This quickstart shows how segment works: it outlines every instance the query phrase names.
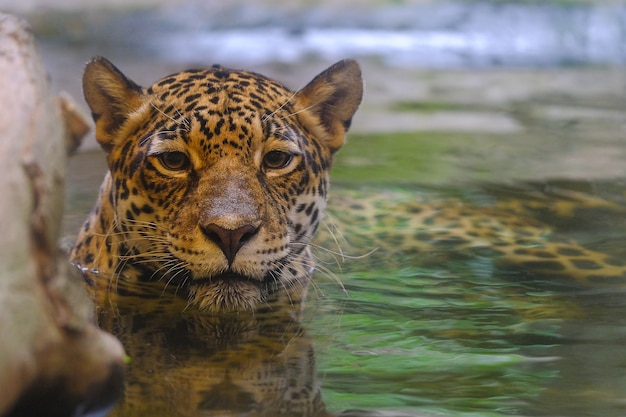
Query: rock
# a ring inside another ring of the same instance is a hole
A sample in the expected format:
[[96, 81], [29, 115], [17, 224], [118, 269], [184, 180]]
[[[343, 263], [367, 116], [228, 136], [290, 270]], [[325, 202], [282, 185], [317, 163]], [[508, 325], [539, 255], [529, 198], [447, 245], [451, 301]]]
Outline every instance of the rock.
[[81, 415], [77, 410], [92, 411], [109, 405], [121, 389], [124, 353], [118, 341], [95, 326], [91, 317], [93, 309], [82, 289], [78, 273], [57, 247], [63, 210], [63, 192], [67, 154], [82, 132], [77, 115], [68, 104], [62, 111], [59, 102], [49, 89], [46, 73], [40, 61], [30, 30], [24, 22], [10, 15], [0, 14], [0, 100], [5, 104], [0, 115], [0, 165], [2, 169], [0, 211], [0, 353], [0, 416], [60, 416]]

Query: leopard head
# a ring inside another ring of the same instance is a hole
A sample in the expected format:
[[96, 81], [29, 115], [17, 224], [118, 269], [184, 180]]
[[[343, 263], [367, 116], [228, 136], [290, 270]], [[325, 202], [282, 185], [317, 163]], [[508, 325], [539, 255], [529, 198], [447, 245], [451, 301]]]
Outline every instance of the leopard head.
[[86, 66], [83, 82], [84, 93], [96, 124], [96, 138], [106, 153], [109, 170], [102, 185], [96, 206], [82, 228], [71, 254], [73, 262], [85, 269], [98, 270], [100, 278], [157, 280], [183, 289], [192, 304], [210, 311], [254, 310], [271, 294], [286, 290], [296, 299], [305, 292], [313, 270], [313, 262], [309, 247], [325, 208], [332, 155], [342, 146], [353, 115], [361, 101], [363, 89], [359, 65], [350, 59], [338, 62], [317, 76], [301, 90], [294, 92], [277, 82], [256, 73], [232, 70], [217, 66], [208, 69], [180, 72], [164, 78], [147, 88], [140, 87], [104, 58], [96, 58]]

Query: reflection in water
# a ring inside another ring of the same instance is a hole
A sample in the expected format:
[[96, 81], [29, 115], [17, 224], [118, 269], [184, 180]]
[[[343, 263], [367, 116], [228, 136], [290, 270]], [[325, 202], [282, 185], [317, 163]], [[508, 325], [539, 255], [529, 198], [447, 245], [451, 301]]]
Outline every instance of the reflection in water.
[[[166, 291], [146, 297], [120, 297], [99, 310], [99, 319], [102, 327], [114, 333], [123, 343], [130, 359], [124, 399], [111, 416], [137, 416], [285, 416], [302, 417], [327, 416], [316, 377], [315, 357], [311, 340], [290, 307], [273, 304], [264, 312], [221, 315], [201, 313], [187, 308], [186, 302], [175, 294]], [[145, 288], [147, 295], [154, 291]]]

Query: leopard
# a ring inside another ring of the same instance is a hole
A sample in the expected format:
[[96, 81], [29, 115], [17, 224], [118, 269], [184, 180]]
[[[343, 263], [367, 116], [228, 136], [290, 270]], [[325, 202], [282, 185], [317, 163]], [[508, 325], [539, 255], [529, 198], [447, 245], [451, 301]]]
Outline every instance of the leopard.
[[195, 308], [216, 313], [262, 309], [272, 298], [284, 298], [296, 307], [305, 296], [314, 268], [311, 241], [322, 219], [326, 204], [333, 156], [343, 145], [353, 117], [362, 100], [363, 84], [359, 63], [350, 59], [339, 61], [316, 76], [303, 88], [293, 91], [280, 83], [257, 73], [220, 66], [183, 71], [164, 77], [148, 87], [141, 87], [105, 58], [96, 57], [86, 65], [83, 77], [83, 92], [95, 123], [96, 140], [105, 152], [108, 168], [93, 209], [80, 229], [69, 255], [71, 262], [83, 271], [89, 292], [101, 303], [119, 287], [120, 282], [155, 282], [156, 286], [173, 289]]

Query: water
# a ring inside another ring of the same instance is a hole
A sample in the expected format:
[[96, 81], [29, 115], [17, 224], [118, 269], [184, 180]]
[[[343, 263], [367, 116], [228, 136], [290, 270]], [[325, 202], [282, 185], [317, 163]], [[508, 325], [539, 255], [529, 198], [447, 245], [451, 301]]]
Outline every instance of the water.
[[[523, 6], [507, 3], [429, 2], [356, 11], [312, 10], [301, 13], [270, 7], [210, 6], [194, 3], [125, 15], [95, 13], [59, 21], [45, 16], [42, 47], [55, 84], [78, 95], [79, 68], [93, 54], [104, 54], [144, 85], [175, 69], [218, 62], [263, 71], [296, 87], [333, 59], [351, 55], [362, 59], [368, 90], [348, 144], [336, 158], [329, 216], [339, 244], [323, 229], [325, 251], [319, 249], [320, 264], [304, 313], [297, 321], [288, 307], [274, 304], [272, 314], [215, 317], [189, 311], [178, 294], [151, 285], [141, 290], [150, 295], [142, 298], [122, 297], [98, 308], [100, 322], [124, 342], [129, 358], [126, 396], [113, 416], [329, 416], [464, 416], [619, 417], [626, 413], [626, 310], [623, 281], [585, 285], [568, 276], [537, 274], [506, 264], [488, 240], [460, 248], [456, 237], [433, 239], [433, 235], [449, 232], [458, 221], [406, 223], [401, 217], [416, 201], [426, 212], [440, 215], [465, 210], [462, 220], [489, 219], [499, 240], [512, 236], [525, 248], [552, 241], [573, 242], [623, 261], [626, 237], [623, 139], [626, 80], [624, 69], [624, 6], [617, 2], [572, 6], [532, 2]], [[103, 154], [87, 151], [71, 160], [65, 231], [74, 233], [91, 207], [105, 168]], [[344, 197], [363, 205], [375, 196], [371, 211], [346, 211]], [[417, 238], [414, 249], [403, 247], [401, 237]], [[456, 68], [451, 71], [414, 70], [418, 67]], [[586, 64], [619, 66], [588, 68]]]
[[[414, 202], [441, 215], [446, 207], [465, 208], [467, 218], [489, 216], [489, 208], [498, 207], [497, 217], [508, 223], [513, 218], [537, 228], [535, 221], [561, 238], [573, 238], [593, 249], [622, 256], [625, 237], [623, 182], [617, 181], [559, 181], [509, 184], [419, 185], [371, 185], [362, 178], [347, 177], [338, 170], [328, 216], [343, 231], [344, 242], [323, 244], [335, 254], [319, 251], [320, 267], [302, 318], [294, 321], [292, 310], [276, 304], [270, 314], [216, 317], [187, 310], [181, 297], [149, 284], [142, 299], [122, 297], [99, 308], [101, 324], [122, 339], [130, 359], [126, 396], [112, 416], [266, 415], [326, 416], [325, 408], [335, 415], [356, 416], [622, 416], [625, 410], [626, 376], [623, 349], [626, 338], [626, 282], [588, 286], [567, 278], [532, 274], [500, 265], [495, 253], [482, 250], [455, 250], [455, 241], [418, 255], [402, 248], [393, 236], [407, 232], [406, 224], [395, 221], [406, 212], [406, 204]], [[85, 153], [73, 160], [70, 221], [77, 221], [93, 200], [103, 159], [100, 153]], [[345, 210], [345, 197], [361, 203], [372, 200], [378, 212]], [[436, 230], [439, 226], [425, 224], [423, 230]]]

